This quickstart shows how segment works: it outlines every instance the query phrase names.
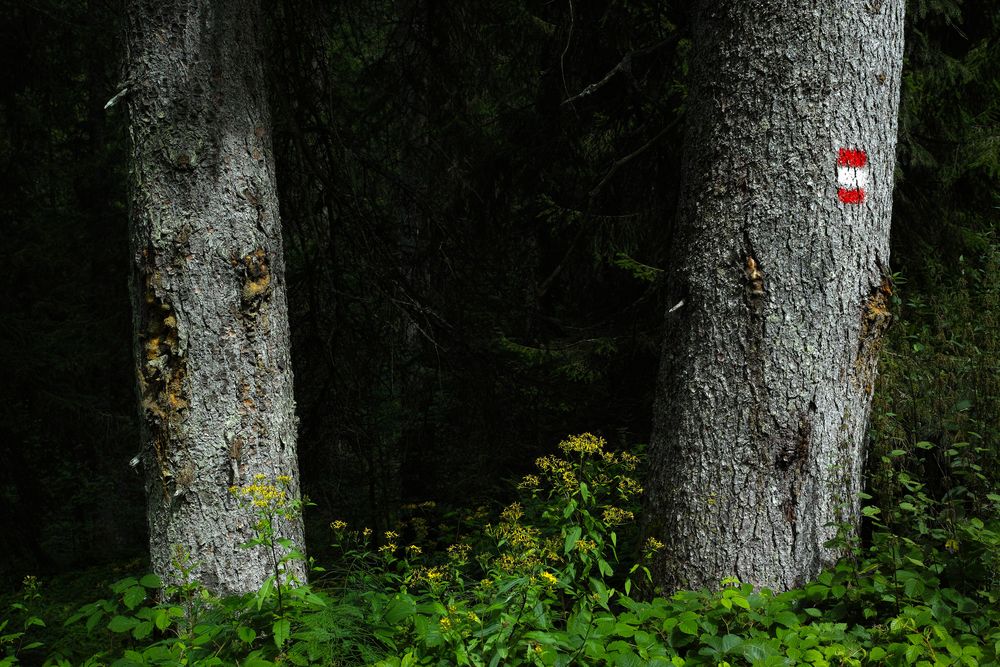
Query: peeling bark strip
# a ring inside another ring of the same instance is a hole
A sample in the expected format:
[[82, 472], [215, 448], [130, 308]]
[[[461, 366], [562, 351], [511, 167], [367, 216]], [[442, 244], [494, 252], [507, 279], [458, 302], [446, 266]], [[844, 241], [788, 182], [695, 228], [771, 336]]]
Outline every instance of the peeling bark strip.
[[[726, 576], [782, 590], [801, 583], [838, 556], [823, 544], [836, 534], [832, 522], [857, 522], [864, 438], [879, 340], [888, 322], [886, 267], [902, 49], [904, 0], [885, 0], [874, 13], [864, 0], [806, 3], [789, 0], [698, 0], [693, 18], [694, 40], [683, 185], [673, 246], [671, 287], [686, 305], [666, 318], [644, 518], [647, 532], [667, 545], [657, 556], [654, 575], [665, 588], [715, 586]], [[831, 179], [836, 177], [840, 195], [832, 196]]]
[[[252, 517], [239, 507], [227, 488], [246, 485], [258, 474], [297, 477], [296, 436], [281, 236], [263, 71], [258, 45], [259, 8], [255, 0], [131, 0], [128, 10], [129, 108], [131, 144], [131, 235], [137, 376], [140, 398], [152, 565], [166, 582], [178, 581], [173, 563], [178, 544], [197, 565], [193, 575], [218, 594], [255, 591], [273, 569], [266, 550], [239, 548], [252, 537]], [[302, 526], [287, 522], [279, 527], [281, 535], [302, 546]], [[300, 563], [295, 574], [305, 576]]]

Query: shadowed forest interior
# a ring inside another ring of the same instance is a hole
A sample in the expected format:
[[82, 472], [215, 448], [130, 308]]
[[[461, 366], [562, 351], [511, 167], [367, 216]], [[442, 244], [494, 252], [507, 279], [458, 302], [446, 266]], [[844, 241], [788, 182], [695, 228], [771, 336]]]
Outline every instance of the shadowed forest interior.
[[[683, 4], [579, 3], [571, 20], [558, 3], [492, 3], [488, 9], [447, 2], [269, 2], [273, 42], [268, 46], [279, 194], [284, 228], [303, 490], [317, 506], [306, 517], [313, 532], [340, 516], [381, 530], [395, 525], [403, 505], [431, 501], [451, 506], [501, 502], [506, 487], [566, 433], [592, 430], [620, 447], [648, 440], [664, 303], [662, 277], [676, 206], [688, 41]], [[5, 222], [2, 351], [2, 572], [7, 578], [138, 556], [145, 550], [141, 474], [128, 466], [138, 442], [131, 362], [124, 113], [103, 107], [120, 88], [121, 12], [117, 2], [5, 2], [0, 149], [4, 182], [0, 197]], [[909, 12], [891, 255], [898, 289], [873, 417], [873, 443], [883, 448], [893, 441], [946, 443], [997, 430], [996, 329], [997, 92], [996, 13], [989, 3], [918, 3]]]
[[[313, 504], [304, 512], [308, 553], [320, 559], [330, 553], [329, 525], [336, 520], [371, 528], [377, 542], [388, 531], [448, 533], [478, 512], [497, 512], [514, 499], [514, 485], [570, 433], [601, 435], [615, 452], [649, 442], [665, 312], [673, 306], [668, 276], [680, 187], [691, 34], [686, 2], [443, 2], [439, 0], [276, 0], [264, 3], [267, 80], [284, 245], [302, 492]], [[0, 355], [0, 591], [15, 591], [27, 574], [47, 577], [91, 567], [142, 570], [147, 562], [146, 510], [141, 467], [130, 466], [140, 443], [129, 292], [128, 119], [123, 103], [106, 106], [123, 88], [124, 10], [117, 0], [0, 0], [0, 219], [3, 223]], [[891, 326], [882, 345], [868, 440], [866, 487], [879, 506], [898, 502], [900, 459], [939, 501], [961, 491], [995, 493], [1000, 479], [1000, 188], [1000, 13], [989, 0], [914, 0], [908, 4], [891, 237]], [[953, 450], [978, 476], [956, 477]]]

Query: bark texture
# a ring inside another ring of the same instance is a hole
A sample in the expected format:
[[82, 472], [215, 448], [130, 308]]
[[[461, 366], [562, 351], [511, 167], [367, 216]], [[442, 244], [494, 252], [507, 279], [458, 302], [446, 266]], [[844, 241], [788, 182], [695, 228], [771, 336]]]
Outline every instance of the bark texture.
[[[832, 2], [789, 0], [701, 0], [693, 11], [694, 45], [683, 185], [671, 271], [677, 309], [668, 312], [657, 395], [645, 518], [647, 533], [666, 543], [655, 564], [655, 578], [666, 588], [716, 586], [725, 576], [781, 590], [800, 584], [839, 555], [823, 545], [837, 532], [832, 523], [857, 523], [865, 437], [880, 337], [888, 323], [886, 278], [903, 35], [904, 0], [839, 0]], [[866, 151], [868, 180], [863, 203], [845, 203], [838, 195], [838, 155], [841, 149]]]
[[[239, 507], [228, 487], [250, 483], [255, 474], [292, 477], [291, 494], [297, 494], [296, 434], [282, 244], [264, 73], [259, 51], [260, 12], [256, 0], [132, 0], [128, 15], [128, 100], [132, 154], [131, 231], [137, 374], [141, 404], [152, 565], [167, 583], [178, 581], [174, 563], [179, 546], [196, 565], [193, 575], [212, 590], [223, 595], [255, 590], [273, 570], [270, 552], [264, 548], [244, 549], [239, 546], [253, 537], [251, 512]], [[301, 522], [282, 520], [278, 533], [303, 545]], [[304, 578], [304, 569], [297, 563], [295, 575]]]

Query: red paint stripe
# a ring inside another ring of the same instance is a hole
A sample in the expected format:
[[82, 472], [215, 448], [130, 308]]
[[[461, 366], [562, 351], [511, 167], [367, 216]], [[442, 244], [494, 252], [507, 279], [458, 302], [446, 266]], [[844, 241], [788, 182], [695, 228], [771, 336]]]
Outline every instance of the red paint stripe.
[[838, 188], [838, 196], [841, 202], [848, 204], [859, 204], [863, 202], [865, 198], [865, 192], [863, 188]]
[[854, 149], [840, 148], [838, 154], [838, 166], [861, 168], [865, 167], [867, 163], [867, 155], [865, 151], [858, 149]]

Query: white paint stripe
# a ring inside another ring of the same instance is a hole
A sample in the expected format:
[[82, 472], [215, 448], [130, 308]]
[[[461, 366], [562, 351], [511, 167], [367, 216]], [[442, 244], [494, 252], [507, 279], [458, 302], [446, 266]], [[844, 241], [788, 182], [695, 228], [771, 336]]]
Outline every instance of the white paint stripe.
[[843, 188], [854, 189], [863, 188], [867, 187], [869, 173], [867, 168], [860, 168], [838, 166], [837, 171], [838, 185]]

